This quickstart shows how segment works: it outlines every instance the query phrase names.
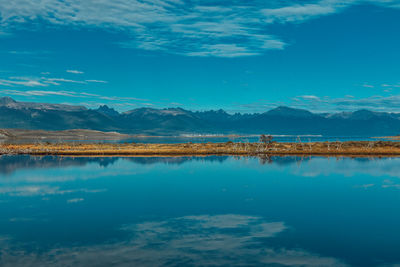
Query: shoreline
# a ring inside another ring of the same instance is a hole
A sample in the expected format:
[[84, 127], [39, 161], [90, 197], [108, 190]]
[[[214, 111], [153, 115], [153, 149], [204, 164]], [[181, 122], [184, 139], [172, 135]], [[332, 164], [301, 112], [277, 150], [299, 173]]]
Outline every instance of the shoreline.
[[362, 156], [371, 157], [375, 157], [400, 156], [400, 143], [388, 141], [348, 141], [344, 142], [324, 142], [302, 143], [278, 143], [274, 142], [269, 144], [259, 143], [237, 143], [233, 142], [219, 143], [191, 143], [169, 144], [138, 144], [134, 143], [122, 144], [103, 143], [101, 144], [87, 143], [79, 144], [61, 143], [31, 144], [0, 144], [0, 155], [29, 155], [44, 156], [48, 155], [59, 156], [149, 156], [208, 156], [212, 155], [227, 156], [317, 156], [339, 156], [358, 157]]

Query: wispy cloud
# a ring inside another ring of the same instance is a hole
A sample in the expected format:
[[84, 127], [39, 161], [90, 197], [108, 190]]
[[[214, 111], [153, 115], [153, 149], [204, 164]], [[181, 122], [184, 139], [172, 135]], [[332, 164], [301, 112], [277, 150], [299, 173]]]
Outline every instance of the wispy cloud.
[[[138, 101], [149, 101], [146, 99], [144, 99], [132, 97], [118, 97], [112, 96], [114, 97], [106, 96], [99, 96], [100, 99], [116, 101], [127, 101], [131, 100]], [[146, 104], [148, 103], [144, 103], [142, 104]]]
[[[68, 89], [66, 90], [63, 88], [71, 86], [67, 84], [79, 85], [79, 88], [84, 88], [82, 84], [89, 88], [89, 84], [100, 84], [95, 87], [108, 83], [107, 81], [95, 79], [87, 80], [74, 80], [70, 79], [49, 77], [50, 73], [40, 73], [44, 76], [39, 77], [23, 76], [18, 77], [16, 76], [11, 76], [4, 79], [0, 79], [0, 86], [12, 87], [9, 89], [0, 88], [0, 95], [11, 96], [18, 96], [25, 97], [29, 99], [40, 97], [49, 97], [56, 96], [70, 98], [74, 98], [73, 104], [77, 102], [77, 99], [81, 99], [85, 102], [85, 106], [93, 108], [105, 104], [122, 109], [130, 108], [133, 106], [142, 106], [155, 105], [147, 102], [151, 100], [127, 96], [115, 96], [103, 95], [91, 92], [90, 88], [84, 91], [75, 91]], [[39, 89], [32, 90], [35, 87], [48, 87], [48, 90]]]
[[42, 86], [46, 86], [46, 85], [40, 82], [34, 80], [26, 81], [14, 81], [4, 80], [0, 80], [0, 85], [11, 86], [15, 85], [19, 85], [31, 87]]
[[343, 96], [345, 97], [334, 98], [326, 96], [306, 95], [302, 95], [291, 98], [286, 101], [280, 101], [278, 102], [261, 100], [256, 102], [244, 104], [236, 104], [237, 108], [232, 111], [239, 112], [257, 112], [262, 113], [278, 106], [289, 106], [295, 108], [306, 109], [315, 112], [330, 112], [353, 111], [364, 109], [375, 111], [388, 112], [400, 112], [400, 95], [380, 96], [379, 95], [362, 98], [357, 98], [350, 95]]
[[109, 83], [107, 81], [101, 80], [85, 80], [85, 82], [94, 83]]
[[304, 96], [300, 96], [292, 99], [291, 105], [295, 107], [304, 108], [310, 109], [316, 111], [352, 111], [362, 109], [367, 109], [377, 111], [396, 112], [400, 112], [400, 95], [394, 95], [390, 96], [374, 96], [362, 98], [357, 98], [350, 96], [346, 96], [342, 98], [319, 97], [309, 98]]
[[84, 74], [84, 72], [77, 70], [66, 70], [67, 73], [78, 74]]
[[365, 84], [361, 86], [363, 86], [364, 87], [369, 88], [373, 88], [376, 86], [368, 84]]
[[[187, 53], [188, 56], [198, 56], [202, 57], [211, 56], [228, 57], [226, 58], [235, 57], [248, 56], [252, 56], [260, 54], [260, 51], [256, 51], [253, 49], [245, 46], [241, 46], [234, 44], [215, 44], [211, 45], [203, 45], [201, 51]], [[283, 49], [285, 45], [283, 42], [276, 40], [270, 39], [272, 40], [265, 40], [264, 45], [272, 47], [276, 49]]]
[[[88, 92], [79, 92], [67, 90], [14, 90], [7, 89], [3, 90], [0, 90], [1, 95], [15, 96], [32, 97], [39, 97], [58, 96], [87, 99], [87, 103], [80, 103], [89, 107], [97, 107], [102, 104], [109, 103], [113, 106], [124, 108], [128, 107], [137, 106], [139, 102], [141, 106], [151, 106], [155, 104], [151, 103], [147, 103], [148, 99], [144, 99], [132, 97], [113, 97], [96, 94]], [[91, 100], [97, 100], [92, 103]]]
[[277, 7], [261, 9], [261, 11], [265, 17], [265, 22], [270, 23], [300, 23], [304, 21], [341, 12], [344, 9], [353, 5], [366, 4], [370, 4], [379, 5], [391, 8], [399, 8], [400, 1], [396, 0], [321, 0], [317, 1], [301, 1], [299, 4], [292, 1], [287, 1], [287, 3]]
[[[399, 8], [400, 4], [399, 0], [342, 0], [296, 1], [216, 1], [154, 0], [128, 0], [124, 1], [98, 0], [77, 1], [73, 0], [38, 0], [33, 2], [28, 0], [0, 1], [0, 10], [1, 24], [4, 29], [15, 29], [29, 21], [44, 20], [55, 25], [93, 26], [125, 32], [130, 40], [120, 44], [125, 47], [148, 50], [160, 50], [172, 53], [190, 56], [237, 57], [259, 55], [269, 50], [283, 49], [287, 43], [279, 37], [268, 32], [268, 25], [276, 23], [299, 23], [308, 20], [337, 13], [350, 6], [364, 3], [380, 5], [391, 8]], [[79, 75], [80, 71], [71, 70], [71, 72]]]
[[398, 84], [383, 84], [380, 86], [385, 87], [389, 87], [400, 88], [400, 83]]
[[57, 86], [61, 85], [63, 83], [86, 84], [89, 83], [101, 83], [105, 84], [108, 81], [98, 80], [76, 80], [61, 78], [57, 78], [49, 77], [47, 76], [51, 74], [48, 72], [42, 72], [43, 77], [9, 77], [5, 79], [0, 79], [0, 85], [12, 87], [20, 86], [25, 87], [43, 87], [52, 85]]
[[40, 80], [29, 78], [15, 78], [13, 79], [0, 79], [0, 85], [7, 86], [21, 86], [32, 87], [36, 87], [41, 86], [39, 87], [47, 86], [47, 84], [46, 84], [39, 79]]
[[44, 81], [47, 82], [55, 82], [72, 83], [84, 84], [87, 82], [83, 81], [75, 80], [60, 78], [44, 78]]
[[307, 108], [315, 110], [324, 111], [352, 111], [362, 109], [368, 109], [377, 111], [400, 112], [400, 95], [394, 95], [390, 96], [374, 96], [363, 98], [356, 98], [347, 96], [342, 98], [318, 97], [311, 99], [301, 96], [291, 99], [293, 100], [292, 104], [293, 106]]
[[40, 90], [30, 90], [26, 91], [18, 90], [1, 90], [0, 92], [7, 95], [29, 96], [49, 96], [53, 95], [62, 96], [73, 97], [77, 97], [80, 95], [75, 92], [69, 91], [60, 91]]

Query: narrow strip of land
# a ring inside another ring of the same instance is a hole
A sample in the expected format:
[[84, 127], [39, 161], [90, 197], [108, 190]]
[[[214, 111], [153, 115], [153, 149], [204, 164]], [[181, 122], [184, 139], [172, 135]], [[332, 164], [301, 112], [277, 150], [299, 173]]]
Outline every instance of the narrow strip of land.
[[321, 155], [365, 156], [400, 156], [400, 142], [382, 141], [371, 142], [367, 141], [351, 141], [349, 142], [324, 142], [302, 143], [236, 143], [232, 142], [222, 143], [193, 143], [171, 144], [136, 144], [132, 143], [118, 144], [112, 144], [106, 143], [100, 144], [88, 143], [90, 144], [56, 143], [30, 144], [0, 144], [0, 154], [4, 155], [11, 154], [44, 155], [96, 156], [101, 156], [105, 155], [114, 156], [167, 156], [210, 155]]
[[16, 129], [0, 129], [0, 139], [11, 141], [36, 140], [58, 140], [62, 141], [69, 140], [117, 140], [131, 138], [132, 135], [123, 134], [116, 132], [108, 132], [91, 130], [81, 129], [77, 129], [58, 131], [32, 130]]

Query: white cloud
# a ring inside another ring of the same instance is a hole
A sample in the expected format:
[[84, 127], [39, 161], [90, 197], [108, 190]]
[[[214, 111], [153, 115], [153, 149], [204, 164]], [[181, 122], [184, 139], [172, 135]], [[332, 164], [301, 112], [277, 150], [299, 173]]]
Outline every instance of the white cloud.
[[[352, 0], [342, 1], [326, 0], [309, 2], [305, 1], [302, 5], [287, 1], [242, 1], [206, 3], [198, 1], [136, 0], [115, 1], [107, 0], [89, 0], [85, 1], [71, 0], [38, 0], [34, 2], [27, 0], [16, 0], [11, 2], [7, 1], [0, 1], [0, 9], [1, 23], [5, 29], [17, 25], [21, 25], [25, 22], [41, 19], [57, 25], [93, 26], [125, 32], [132, 40], [120, 44], [125, 47], [149, 50], [161, 50], [173, 53], [191, 56], [237, 57], [258, 55], [272, 49], [283, 49], [286, 43], [279, 38], [266, 32], [268, 24], [273, 23], [301, 22], [305, 20], [338, 12], [345, 7], [360, 1]], [[393, 7], [394, 1], [378, 1], [378, 3]], [[67, 72], [78, 74], [82, 71], [71, 70]]]
[[245, 104], [237, 104], [238, 110], [233, 110], [236, 112], [264, 112], [278, 106], [289, 106], [295, 108], [306, 109], [315, 112], [329, 112], [350, 111], [354, 111], [362, 109], [367, 109], [372, 111], [385, 112], [400, 112], [400, 95], [378, 96], [373, 96], [362, 98], [357, 98], [351, 95], [347, 95], [343, 97], [335, 98], [326, 96], [304, 95], [294, 97], [287, 101], [281, 101], [277, 102], [269, 101], [261, 101]]
[[318, 100], [319, 102], [320, 98], [318, 96], [312, 95], [302, 95], [304, 96], [300, 96], [300, 98], [308, 100]]
[[108, 83], [107, 81], [94, 79], [86, 80], [76, 80], [61, 78], [57, 78], [47, 77], [51, 74], [48, 72], [42, 72], [43, 77], [9, 77], [5, 79], [0, 79], [0, 85], [11, 87], [46, 87], [51, 85], [55, 86], [59, 86], [63, 83], [83, 84], [92, 83], [99, 83], [104, 84]]
[[68, 79], [60, 78], [48, 78], [43, 80], [45, 80], [45, 82], [56, 82], [73, 83], [84, 84], [87, 82], [81, 81]]
[[[20, 90], [1, 90], [0, 92], [3, 94], [9, 95], [28, 96], [45, 96], [54, 95], [72, 97], [84, 97], [88, 94], [84, 93], [79, 93], [71, 91], [61, 91], [41, 90], [26, 90], [28, 91]], [[94, 96], [99, 97], [99, 95], [91, 95]]]
[[302, 103], [302, 101], [295, 101], [296, 105], [301, 105], [308, 106], [312, 105], [321, 110], [333, 110], [352, 111], [360, 109], [367, 109], [377, 111], [400, 112], [400, 95], [394, 95], [392, 96], [374, 96], [363, 98], [346, 97], [340, 98], [331, 98], [327, 97], [318, 99], [302, 99], [307, 101]]
[[391, 87], [400, 88], [400, 84], [383, 84], [380, 86], [385, 87]]
[[301, 96], [294, 98], [292, 102], [288, 104], [294, 107], [303, 108], [315, 111], [325, 111], [329, 112], [338, 111], [353, 111], [361, 109], [366, 109], [374, 111], [391, 112], [400, 112], [400, 95], [393, 95], [389, 96], [374, 96], [363, 98], [356, 98], [352, 96], [346, 96], [341, 98], [319, 97], [314, 98], [310, 98], [306, 96]]
[[[400, 7], [400, 0], [328, 0], [295, 2], [274, 0], [268, 1], [220, 1], [215, 2], [172, 0], [90, 0], [83, 1], [75, 0], [18, 0], [10, 1], [0, 0], [0, 24], [5, 29], [15, 29], [17, 24], [23, 27], [24, 23], [40, 20], [45, 20], [55, 25], [93, 26], [110, 30], [117, 30], [125, 33], [131, 40], [120, 44], [125, 47], [149, 50], [161, 50], [166, 52], [192, 56], [234, 57], [259, 55], [270, 49], [283, 49], [286, 43], [278, 37], [268, 34], [266, 29], [270, 23], [297, 23], [312, 19], [337, 13], [350, 6], [364, 3], [380, 5], [392, 8]], [[82, 71], [71, 70], [72, 73], [78, 74]]]
[[[68, 83], [85, 84], [88, 82], [84, 81], [74, 80], [62, 78], [39, 77], [38, 77], [10, 77], [6, 79], [0, 79], [0, 85], [12, 87], [20, 86], [27, 87], [45, 87], [50, 85], [54, 85], [57, 86], [61, 84], [59, 83]], [[48, 73], [44, 73], [43, 75], [48, 75]]]
[[29, 96], [43, 96], [56, 95], [61, 96], [76, 97], [78, 96], [74, 93], [76, 92], [66, 91], [57, 91], [31, 90], [27, 91], [13, 90], [2, 90], [1, 92], [4, 94], [10, 95]]
[[369, 88], [373, 88], [376, 86], [368, 84], [364, 84], [363, 87]]
[[109, 83], [107, 81], [99, 80], [85, 80], [85, 82], [94, 83]]
[[212, 45], [203, 45], [200, 50], [202, 51], [200, 51], [187, 53], [187, 55], [192, 56], [198, 56], [202, 57], [209, 56], [232, 57], [249, 56], [251, 56], [259, 54], [259, 52], [254, 52], [245, 47], [242, 47], [235, 44], [216, 44]]
[[[87, 99], [87, 102], [81, 104], [92, 108], [97, 107], [106, 103], [109, 105], [116, 107], [127, 107], [136, 106], [137, 104], [130, 102], [139, 102], [141, 106], [153, 106], [154, 104], [150, 103], [146, 103], [142, 101], [149, 101], [148, 99], [144, 99], [132, 97], [111, 97], [92, 93], [88, 92], [79, 92], [68, 90], [30, 90], [21, 90], [9, 89], [0, 90], [0, 95], [12, 96], [35, 97], [60, 96], [73, 98], [77, 99], [78, 98]], [[69, 103], [72, 105], [76, 105], [76, 103]], [[90, 101], [95, 100], [95, 103]]]
[[[115, 97], [103, 96], [99, 96], [100, 99], [116, 101], [133, 100], [136, 101], [148, 101], [148, 99], [144, 99], [132, 97], [117, 97], [113, 96]], [[148, 103], [144, 103], [142, 104], [146, 104]]]
[[84, 72], [77, 70], [66, 70], [67, 73], [78, 74], [84, 74]]
[[320, 16], [332, 14], [337, 12], [337, 10], [334, 6], [330, 5], [312, 4], [308, 4], [304, 5], [296, 5], [273, 9], [266, 9], [260, 10], [265, 16], [266, 21], [270, 23], [277, 21], [282, 22], [300, 22], [304, 20], [309, 19]]
[[46, 84], [40, 81], [33, 79], [27, 78], [25, 79], [19, 79], [21, 80], [13, 79], [8, 80], [6, 79], [0, 79], [0, 85], [7, 86], [12, 86], [10, 87], [17, 86], [36, 87], [41, 86], [39, 87], [47, 86]]

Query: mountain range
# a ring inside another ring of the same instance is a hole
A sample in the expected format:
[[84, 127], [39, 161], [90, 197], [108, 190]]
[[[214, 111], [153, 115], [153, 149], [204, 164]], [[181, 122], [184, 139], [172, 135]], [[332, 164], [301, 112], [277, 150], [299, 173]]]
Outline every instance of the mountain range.
[[105, 131], [115, 131], [132, 134], [165, 135], [192, 134], [260, 134], [301, 135], [308, 134], [328, 136], [372, 136], [395, 135], [400, 133], [400, 113], [377, 112], [366, 110], [360, 110], [352, 112], [330, 113], [315, 113], [302, 109], [298, 109], [282, 106], [270, 110], [263, 113], [243, 114], [239, 113], [229, 114], [223, 110], [193, 111], [177, 108], [156, 109], [152, 108], [139, 108], [121, 113], [105, 105], [95, 109], [89, 109], [85, 107], [69, 105], [25, 102], [19, 102], [9, 97], [1, 97], [0, 102], [0, 128], [16, 129], [53, 130], [86, 129]]

